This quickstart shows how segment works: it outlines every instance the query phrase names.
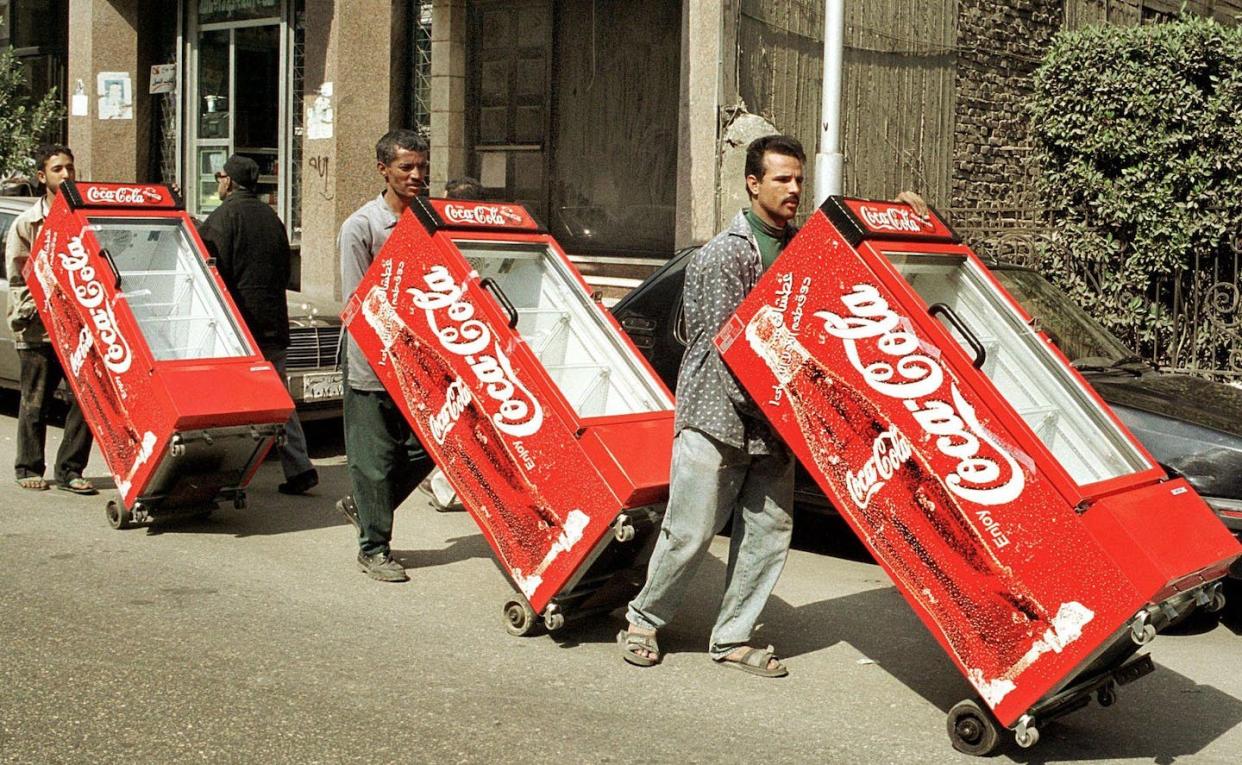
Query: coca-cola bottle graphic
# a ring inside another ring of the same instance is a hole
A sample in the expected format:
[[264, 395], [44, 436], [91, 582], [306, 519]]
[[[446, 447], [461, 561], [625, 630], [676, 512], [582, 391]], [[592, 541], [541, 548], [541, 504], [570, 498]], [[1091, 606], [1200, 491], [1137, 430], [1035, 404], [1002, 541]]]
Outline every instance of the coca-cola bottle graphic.
[[[551, 559], [547, 553], [562, 550], [565, 539], [582, 534], [573, 517], [564, 519], [534, 484], [516, 466], [516, 459], [509, 453], [503, 436], [490, 417], [479, 409], [478, 397], [473, 395], [471, 403], [463, 407], [440, 448], [441, 468], [450, 477], [463, 502], [494, 541], [500, 560], [519, 583], [535, 587]], [[428, 403], [430, 391], [446, 391], [458, 378], [441, 346], [418, 338], [388, 300], [383, 289], [374, 287], [361, 302], [361, 314], [378, 337], [387, 354], [385, 364], [400, 388], [408, 412], [424, 423], [436, 413]]]
[[[1046, 651], [1059, 649], [1078, 634], [1091, 613], [1084, 608], [1052, 616], [1002, 562], [918, 449], [914, 447], [881, 487], [863, 501], [841, 501], [839, 509], [850, 516], [870, 547], [935, 621], [956, 656], [991, 703], [1013, 687], [1011, 681]], [[780, 312], [765, 305], [745, 327], [749, 345], [772, 372], [799, 427], [819, 476], [830, 496], [850, 498], [851, 470], [861, 467], [873, 454], [873, 445], [882, 434], [900, 433], [893, 421], [855, 387], [815, 358], [784, 325]], [[1079, 624], [1062, 624], [1077, 618]]]
[[[56, 278], [50, 258], [41, 258], [35, 261], [33, 268], [45, 296], [45, 310], [41, 313], [52, 340], [60, 350], [60, 357], [68, 362], [63, 369], [74, 381], [72, 387], [78, 404], [113, 474], [121, 481], [132, 477], [131, 473], [140, 451], [140, 439], [120, 398], [111, 374], [106, 368], [96, 345], [81, 315], [82, 308], [68, 296]], [[92, 338], [90, 347], [79, 349], [86, 337]], [[80, 365], [75, 369], [75, 354], [80, 354]]]

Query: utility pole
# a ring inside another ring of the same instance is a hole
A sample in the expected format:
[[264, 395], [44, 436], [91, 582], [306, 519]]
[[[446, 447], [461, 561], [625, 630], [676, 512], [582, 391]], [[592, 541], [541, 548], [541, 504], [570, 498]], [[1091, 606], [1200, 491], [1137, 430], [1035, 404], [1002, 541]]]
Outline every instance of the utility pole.
[[841, 126], [841, 89], [843, 66], [844, 28], [844, 0], [826, 0], [825, 7], [823, 70], [821, 102], [821, 131], [815, 165], [815, 204], [818, 208], [829, 195], [842, 194], [843, 158], [840, 142]]

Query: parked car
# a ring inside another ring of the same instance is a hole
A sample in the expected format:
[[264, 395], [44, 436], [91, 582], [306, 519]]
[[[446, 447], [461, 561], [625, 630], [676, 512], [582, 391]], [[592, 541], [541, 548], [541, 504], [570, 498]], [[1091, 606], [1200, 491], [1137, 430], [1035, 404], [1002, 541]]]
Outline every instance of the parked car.
[[[1001, 283], [1032, 316], [1129, 429], [1169, 472], [1184, 475], [1234, 534], [1242, 535], [1242, 389], [1196, 377], [1161, 372], [1137, 357], [1075, 303], [1034, 270], [1011, 265], [992, 264], [991, 269]], [[616, 304], [612, 313], [669, 388], [673, 390], [687, 339], [682, 310], [683, 272], [696, 247], [678, 251], [671, 260]], [[799, 464], [796, 482], [796, 500], [800, 510], [836, 512]]]
[[[286, 370], [291, 395], [303, 420], [339, 416], [341, 411], [342, 375], [336, 364], [337, 349], [342, 331], [338, 307], [310, 300], [296, 293], [287, 293], [290, 327], [290, 342]], [[8, 300], [8, 274], [4, 272], [5, 265], [0, 258], [0, 388], [20, 389], [19, 365], [13, 337], [6, 320]], [[15, 217], [35, 203], [36, 198], [0, 196], [0, 252], [5, 245], [10, 227]]]

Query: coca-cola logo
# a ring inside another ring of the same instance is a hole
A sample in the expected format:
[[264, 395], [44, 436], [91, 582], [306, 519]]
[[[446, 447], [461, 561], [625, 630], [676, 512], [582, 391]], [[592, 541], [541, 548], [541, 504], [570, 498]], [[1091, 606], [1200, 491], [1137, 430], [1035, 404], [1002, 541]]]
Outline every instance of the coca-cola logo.
[[465, 205], [450, 203], [444, 206], [443, 211], [446, 218], [450, 223], [475, 225], [498, 226], [507, 226], [522, 225], [525, 221], [520, 215], [508, 207], [496, 205]]
[[89, 256], [78, 235], [68, 239], [67, 251], [58, 253], [57, 259], [66, 273], [70, 289], [78, 303], [86, 310], [90, 318], [89, 324], [101, 350], [101, 357], [106, 367], [115, 374], [125, 373], [131, 367], [132, 353], [129, 345], [118, 327], [111, 305], [106, 301], [107, 295], [94, 267], [90, 263]]
[[96, 204], [114, 204], [143, 205], [155, 203], [160, 203], [163, 199], [163, 195], [156, 189], [146, 186], [129, 186], [107, 187], [95, 185], [86, 186], [85, 198], [88, 202]]
[[933, 438], [936, 449], [956, 462], [953, 473], [943, 477], [948, 489], [959, 497], [978, 504], [992, 506], [1011, 502], [1021, 495], [1025, 485], [1024, 474], [1014, 458], [986, 432], [970, 403], [965, 400], [954, 382], [948, 385], [948, 401], [943, 400], [944, 371], [937, 361], [922, 353], [919, 339], [914, 333], [903, 328], [909, 321], [891, 309], [875, 287], [867, 284], [858, 284], [840, 299], [849, 313], [844, 315], [824, 310], [813, 314], [824, 321], [824, 331], [840, 340], [848, 360], [869, 387], [883, 396], [900, 400], [921, 428]]
[[466, 298], [466, 285], [455, 281], [445, 267], [437, 265], [424, 275], [427, 291], [412, 287], [405, 291], [411, 295], [414, 307], [424, 311], [430, 329], [446, 350], [465, 359], [497, 409], [490, 417], [500, 431], [514, 437], [527, 437], [539, 431], [543, 420], [541, 403], [517, 377], [506, 354], [486, 323], [476, 317], [476, 307]]
[[912, 443], [895, 425], [877, 436], [873, 441], [872, 454], [857, 473], [851, 470], [846, 472], [846, 483], [851, 499], [859, 509], [865, 509], [873, 497], [913, 454]]
[[430, 419], [430, 426], [433, 437], [437, 444], [443, 445], [449, 433], [458, 420], [461, 414], [472, 400], [470, 390], [461, 377], [457, 377], [448, 387], [445, 393], [445, 401], [438, 413]]
[[858, 209], [863, 221], [873, 230], [890, 231], [904, 233], [922, 233], [934, 230], [934, 225], [928, 220], [918, 217], [909, 209], [896, 207], [876, 208], [861, 204]]

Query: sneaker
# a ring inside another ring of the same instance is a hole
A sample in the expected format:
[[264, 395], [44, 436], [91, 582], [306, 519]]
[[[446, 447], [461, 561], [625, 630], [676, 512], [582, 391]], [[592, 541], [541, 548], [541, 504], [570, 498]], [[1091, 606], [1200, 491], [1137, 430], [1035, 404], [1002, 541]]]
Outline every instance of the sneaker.
[[288, 479], [277, 487], [278, 492], [289, 495], [299, 495], [303, 494], [310, 489], [318, 485], [319, 481], [317, 470], [312, 468]]
[[357, 559], [359, 568], [370, 577], [379, 581], [392, 582], [404, 582], [410, 580], [404, 569], [389, 553], [376, 553], [369, 555], [360, 552]]
[[336, 508], [355, 528], [361, 534], [361, 527], [357, 508], [351, 496], [347, 496], [336, 502]]

